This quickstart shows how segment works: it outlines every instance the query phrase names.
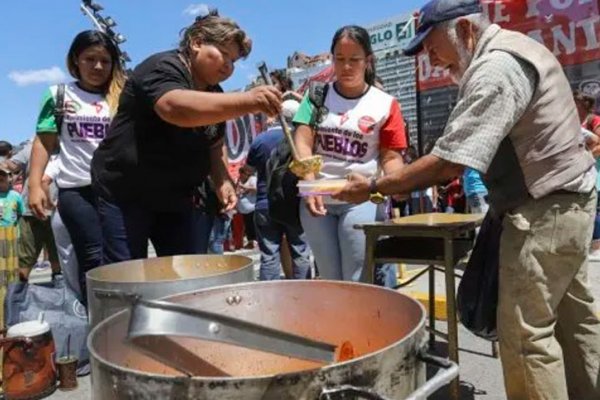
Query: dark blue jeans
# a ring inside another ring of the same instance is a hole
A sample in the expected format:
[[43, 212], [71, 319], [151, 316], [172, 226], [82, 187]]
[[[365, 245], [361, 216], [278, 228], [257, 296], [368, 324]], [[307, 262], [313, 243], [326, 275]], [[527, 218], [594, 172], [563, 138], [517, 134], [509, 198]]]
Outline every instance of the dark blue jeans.
[[279, 279], [281, 274], [280, 257], [280, 249], [283, 236], [285, 233], [289, 245], [292, 258], [294, 279], [307, 279], [310, 272], [310, 250], [303, 231], [301, 227], [293, 229], [272, 221], [268, 214], [268, 210], [257, 209], [254, 213], [254, 219], [257, 239], [261, 253], [260, 280], [272, 280]]
[[596, 210], [596, 214], [594, 224], [593, 236], [593, 240], [597, 240], [600, 239], [600, 192], [598, 192], [598, 201]]
[[136, 259], [147, 258], [148, 240], [151, 240], [158, 256], [169, 256], [194, 253], [193, 233], [194, 229], [192, 213], [192, 209], [175, 212], [163, 212], [150, 210], [137, 205], [113, 203], [101, 197], [97, 200], [104, 241], [104, 263], [106, 264]]
[[214, 217], [211, 231], [209, 237], [208, 254], [223, 254], [225, 249], [225, 243], [228, 239], [230, 235], [232, 218], [226, 214], [220, 214]]
[[193, 241], [193, 254], [207, 254], [209, 247], [209, 241], [212, 229], [214, 224], [215, 216], [206, 212], [205, 210], [195, 209], [192, 211], [193, 223], [193, 231], [192, 235]]
[[59, 189], [58, 200], [58, 209], [61, 218], [69, 233], [79, 266], [79, 281], [82, 294], [83, 302], [86, 303], [86, 283], [85, 276], [86, 272], [101, 265], [103, 260], [103, 242], [101, 225], [97, 207], [98, 205], [96, 196], [90, 186], [67, 189]]

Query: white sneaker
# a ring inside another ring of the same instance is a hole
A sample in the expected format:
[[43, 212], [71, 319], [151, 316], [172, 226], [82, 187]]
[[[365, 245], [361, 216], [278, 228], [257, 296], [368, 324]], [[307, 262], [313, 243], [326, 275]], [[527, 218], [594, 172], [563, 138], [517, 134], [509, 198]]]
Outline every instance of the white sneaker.
[[591, 261], [595, 262], [600, 261], [600, 249], [598, 249], [590, 252], [588, 256], [588, 260]]
[[37, 270], [44, 270], [51, 267], [51, 263], [48, 261], [41, 261], [43, 262], [38, 262], [36, 263], [34, 268]]

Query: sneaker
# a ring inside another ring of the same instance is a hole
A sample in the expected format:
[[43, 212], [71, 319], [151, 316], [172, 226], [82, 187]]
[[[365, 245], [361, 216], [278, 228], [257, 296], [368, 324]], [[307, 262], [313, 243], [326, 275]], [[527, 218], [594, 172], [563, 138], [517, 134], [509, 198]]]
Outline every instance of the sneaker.
[[37, 270], [44, 270], [51, 267], [51, 263], [50, 262], [46, 260], [47, 261], [37, 262], [34, 267]]
[[589, 261], [600, 261], [600, 249], [596, 250], [594, 250], [589, 253], [588, 258]]

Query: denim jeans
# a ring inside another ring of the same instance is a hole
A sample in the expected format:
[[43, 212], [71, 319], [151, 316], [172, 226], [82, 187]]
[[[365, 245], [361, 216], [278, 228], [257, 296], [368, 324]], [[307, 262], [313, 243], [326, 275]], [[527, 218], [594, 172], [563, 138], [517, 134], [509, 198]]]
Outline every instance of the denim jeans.
[[[374, 284], [390, 288], [394, 288], [397, 284], [397, 271], [398, 273], [397, 265], [392, 263], [385, 264], [375, 264], [374, 280]], [[384, 203], [377, 205], [376, 220], [378, 222], [383, 222], [389, 219], [389, 216], [387, 210], [389, 205], [388, 202], [384, 202]]]
[[594, 223], [594, 227], [592, 240], [596, 240], [600, 239], [600, 192], [598, 192], [598, 200], [596, 208], [596, 213]]
[[301, 227], [295, 229], [275, 222], [271, 220], [266, 209], [256, 209], [254, 213], [254, 221], [257, 239], [261, 253], [261, 263], [259, 276], [260, 280], [273, 280], [280, 279], [281, 272], [280, 255], [280, 250], [284, 233], [288, 242], [293, 266], [293, 275], [294, 279], [307, 279], [310, 272], [310, 249], [307, 243], [305, 235]]
[[301, 222], [319, 268], [320, 276], [325, 279], [351, 281], [360, 281], [365, 255], [365, 245], [366, 239], [363, 231], [354, 229], [355, 224], [374, 222], [376, 213], [376, 205], [369, 202], [358, 205], [346, 204], [326, 204], [327, 215], [320, 217], [313, 217], [306, 207], [304, 202], [301, 202], [300, 209]]
[[424, 195], [423, 198], [423, 209], [421, 212], [421, 201], [420, 197], [415, 198], [411, 198], [409, 203], [410, 211], [411, 215], [423, 213], [429, 213], [433, 212], [434, 206], [431, 197]]
[[486, 214], [489, 208], [487, 200], [487, 194], [479, 193], [475, 193], [467, 196], [467, 208], [469, 213], [480, 214]]
[[214, 217], [211, 231], [209, 237], [209, 243], [208, 250], [210, 254], [224, 254], [224, 245], [225, 241], [229, 238], [230, 232], [231, 222], [232, 220], [230, 216], [226, 214], [220, 214]]
[[97, 198], [90, 185], [85, 187], [66, 189], [59, 189], [58, 200], [58, 210], [71, 239], [79, 267], [78, 274], [83, 303], [86, 304], [86, 281], [85, 276], [86, 272], [101, 265], [103, 260], [103, 233], [100, 222]]
[[149, 210], [138, 205], [114, 203], [101, 197], [97, 200], [104, 241], [104, 260], [105, 264], [136, 259], [147, 258], [148, 240], [151, 240], [158, 256], [169, 256], [194, 253], [193, 238], [194, 231], [193, 226], [192, 210], [188, 209], [177, 212], [164, 212]]
[[193, 241], [193, 254], [208, 254], [209, 241], [215, 218], [215, 216], [206, 212], [205, 210], [195, 209], [192, 211], [193, 227], [193, 231], [192, 235]]

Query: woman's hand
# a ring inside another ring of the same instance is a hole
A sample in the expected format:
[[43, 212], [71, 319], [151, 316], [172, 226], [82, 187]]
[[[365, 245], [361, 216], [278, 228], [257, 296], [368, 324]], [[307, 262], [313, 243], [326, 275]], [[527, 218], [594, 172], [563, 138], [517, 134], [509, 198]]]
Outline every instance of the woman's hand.
[[327, 212], [323, 202], [322, 196], [310, 196], [305, 198], [306, 207], [309, 211], [313, 217], [317, 217], [326, 216]]
[[225, 213], [232, 210], [236, 207], [238, 200], [236, 193], [235, 187], [230, 180], [226, 179], [216, 186], [215, 191], [218, 198], [223, 206], [220, 213]]
[[262, 112], [267, 114], [268, 116], [273, 117], [279, 114], [281, 110], [282, 96], [281, 92], [273, 86], [267, 86], [263, 85], [254, 88], [247, 92], [248, 101], [253, 109], [254, 112]]
[[46, 210], [50, 208], [50, 203], [46, 194], [43, 189], [39, 186], [35, 185], [30, 185], [29, 196], [29, 206], [31, 210], [36, 217], [41, 220], [45, 220], [47, 218], [46, 214]]

